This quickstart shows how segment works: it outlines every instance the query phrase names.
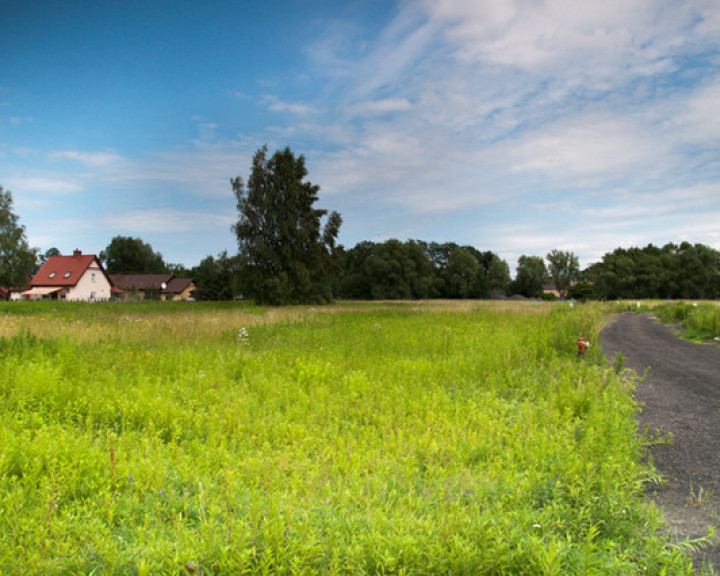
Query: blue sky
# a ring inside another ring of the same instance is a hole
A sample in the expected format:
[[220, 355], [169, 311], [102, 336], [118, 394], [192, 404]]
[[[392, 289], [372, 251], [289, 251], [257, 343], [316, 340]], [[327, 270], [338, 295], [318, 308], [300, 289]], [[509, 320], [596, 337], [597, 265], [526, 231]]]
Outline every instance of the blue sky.
[[251, 157], [266, 142], [271, 151], [287, 146], [305, 156], [310, 180], [321, 187], [320, 205], [343, 216], [339, 241], [349, 249], [362, 240], [410, 239], [467, 244], [500, 254], [513, 269], [520, 254], [543, 256], [552, 249], [572, 250], [585, 267], [615, 248], [686, 241], [720, 247], [720, 3], [715, 0], [430, 0], [402, 1], [152, 0], [113, 2], [90, 0], [3, 0], [0, 4], [0, 185], [13, 192], [15, 207], [32, 246], [99, 253], [115, 235], [140, 237], [171, 262], [193, 266], [206, 256], [237, 249], [230, 227], [238, 218], [229, 179], [249, 176]]

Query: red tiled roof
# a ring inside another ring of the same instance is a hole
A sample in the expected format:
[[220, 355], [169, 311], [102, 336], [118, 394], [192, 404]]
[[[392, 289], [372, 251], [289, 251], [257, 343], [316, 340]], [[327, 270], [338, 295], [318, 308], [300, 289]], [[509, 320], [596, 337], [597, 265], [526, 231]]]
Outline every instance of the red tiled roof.
[[30, 286], [75, 286], [92, 262], [98, 258], [94, 255], [85, 255], [76, 253], [74, 256], [51, 256], [36, 274], [30, 282]]
[[72, 256], [51, 256], [34, 276], [30, 283], [30, 287], [39, 286], [58, 287], [75, 286], [85, 272], [93, 262], [96, 262], [100, 270], [108, 279], [112, 288], [113, 284], [96, 255], [83, 254], [79, 251], [75, 251]]

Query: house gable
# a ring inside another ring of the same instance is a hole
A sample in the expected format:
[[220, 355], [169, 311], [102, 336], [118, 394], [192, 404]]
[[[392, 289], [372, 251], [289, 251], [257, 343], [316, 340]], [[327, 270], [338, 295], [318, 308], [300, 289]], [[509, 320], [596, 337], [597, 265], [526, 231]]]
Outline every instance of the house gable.
[[112, 281], [96, 255], [86, 255], [77, 249], [72, 256], [51, 256], [30, 281], [30, 289], [23, 293], [25, 297], [33, 299], [49, 297], [53, 299], [94, 301], [99, 300], [108, 300], [113, 294], [117, 292]]

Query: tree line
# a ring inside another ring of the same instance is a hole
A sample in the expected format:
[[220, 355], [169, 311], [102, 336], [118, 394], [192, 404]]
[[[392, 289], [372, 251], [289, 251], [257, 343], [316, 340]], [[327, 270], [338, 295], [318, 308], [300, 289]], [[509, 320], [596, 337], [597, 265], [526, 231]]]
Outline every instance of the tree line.
[[[518, 295], [530, 298], [546, 297], [545, 288], [553, 286], [561, 296], [580, 299], [655, 298], [718, 298], [720, 294], [720, 253], [709, 246], [685, 242], [657, 247], [618, 249], [603, 256], [602, 260], [581, 271], [576, 254], [556, 249], [544, 256], [523, 255], [518, 258], [514, 280], [507, 263], [493, 252], [456, 244], [392, 239], [382, 242], [362, 241], [349, 250], [336, 242], [343, 219], [339, 213], [316, 208], [320, 187], [306, 180], [308, 173], [303, 155], [296, 156], [288, 147], [269, 156], [266, 145], [255, 153], [248, 182], [239, 176], [231, 180], [239, 217], [233, 228], [238, 244], [238, 254], [230, 255], [225, 251], [205, 258], [194, 268], [165, 262], [161, 254], [137, 237], [115, 236], [99, 256], [109, 273], [140, 274], [171, 273], [178, 277], [192, 277], [198, 287], [196, 300], [228, 300], [240, 296], [265, 304], [327, 303], [335, 299], [377, 299], [482, 298]], [[49, 256], [59, 253], [54, 247], [43, 254], [28, 246], [24, 228], [13, 210], [11, 193], [0, 188], [0, 286], [22, 287]]]
[[720, 252], [706, 245], [683, 242], [679, 245], [670, 242], [662, 247], [657, 247], [651, 244], [643, 248], [618, 249], [604, 255], [602, 261], [591, 265], [584, 272], [584, 278], [592, 287], [592, 294], [597, 297], [610, 299], [625, 298], [696, 299], [715, 299], [720, 297]]

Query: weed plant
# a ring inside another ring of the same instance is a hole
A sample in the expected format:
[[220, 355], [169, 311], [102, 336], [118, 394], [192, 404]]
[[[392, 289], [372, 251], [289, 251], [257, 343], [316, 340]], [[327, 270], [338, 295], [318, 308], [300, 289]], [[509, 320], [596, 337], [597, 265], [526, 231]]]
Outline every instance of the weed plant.
[[720, 339], [720, 307], [712, 303], [695, 303], [677, 302], [675, 303], [667, 303], [653, 308], [653, 312], [662, 322], [680, 325], [683, 329], [683, 338], [696, 341]]
[[0, 570], [8, 574], [691, 574], [691, 561], [662, 535], [658, 513], [643, 500], [643, 485], [654, 473], [643, 466], [629, 379], [604, 366], [596, 347], [578, 359], [575, 342], [580, 334], [595, 342], [608, 310], [599, 306], [462, 303], [347, 305], [312, 308], [265, 309], [247, 305], [102, 304], [11, 304], [0, 306]]

